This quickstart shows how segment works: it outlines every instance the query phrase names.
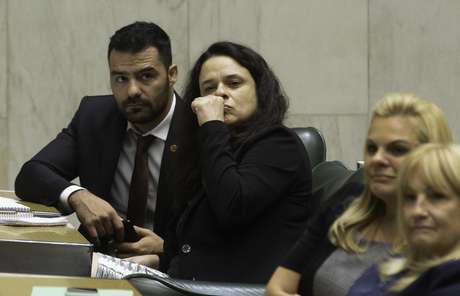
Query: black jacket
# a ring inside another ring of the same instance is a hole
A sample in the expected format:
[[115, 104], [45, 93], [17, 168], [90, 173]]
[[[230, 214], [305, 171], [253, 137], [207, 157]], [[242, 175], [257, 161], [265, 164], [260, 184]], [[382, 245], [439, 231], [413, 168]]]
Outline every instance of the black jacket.
[[[30, 160], [24, 164], [16, 179], [15, 187], [16, 195], [25, 200], [51, 205], [56, 204], [62, 191], [71, 184], [72, 180], [79, 176], [81, 186], [110, 203], [111, 199], [110, 191], [119, 156], [126, 131], [127, 121], [117, 107], [115, 99], [112, 95], [87, 97], [83, 98], [79, 107], [68, 127], [64, 129], [47, 145]], [[155, 231], [159, 236], [165, 236], [167, 225], [171, 220], [173, 209], [180, 208], [185, 204], [192, 189], [189, 185], [193, 187], [198, 182], [194, 179], [197, 165], [193, 157], [197, 154], [194, 150], [196, 145], [192, 142], [195, 126], [191, 110], [185, 106], [184, 102], [176, 95], [176, 105], [166, 142], [162, 160], [157, 196], [157, 206], [154, 219]], [[172, 144], [176, 145], [177, 149], [170, 149]]]
[[200, 127], [200, 143], [203, 173], [202, 178], [203, 188], [190, 203], [180, 218], [176, 228], [166, 240], [165, 255], [161, 260], [162, 269], [166, 269], [170, 259], [171, 261], [168, 272], [172, 277], [211, 281], [265, 283], [281, 260], [303, 230], [307, 219], [311, 214], [310, 200], [311, 188], [311, 170], [308, 156], [302, 143], [294, 132], [283, 126], [278, 126], [264, 129], [245, 143], [237, 147], [231, 147], [229, 128], [221, 121], [211, 121]]

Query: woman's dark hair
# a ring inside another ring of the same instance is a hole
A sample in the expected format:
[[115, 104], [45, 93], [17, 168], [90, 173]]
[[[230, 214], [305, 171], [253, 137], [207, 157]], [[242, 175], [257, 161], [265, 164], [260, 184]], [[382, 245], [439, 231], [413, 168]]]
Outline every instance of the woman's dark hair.
[[217, 56], [224, 56], [229, 57], [248, 70], [255, 82], [258, 105], [256, 112], [246, 121], [231, 127], [233, 144], [237, 144], [246, 140], [262, 129], [271, 126], [281, 124], [284, 118], [288, 105], [288, 100], [276, 76], [262, 56], [250, 48], [234, 43], [225, 41], [212, 44], [198, 59], [191, 70], [189, 75], [189, 79], [184, 94], [184, 99], [189, 105], [196, 98], [201, 96], [199, 85], [199, 77], [203, 64], [212, 57]]

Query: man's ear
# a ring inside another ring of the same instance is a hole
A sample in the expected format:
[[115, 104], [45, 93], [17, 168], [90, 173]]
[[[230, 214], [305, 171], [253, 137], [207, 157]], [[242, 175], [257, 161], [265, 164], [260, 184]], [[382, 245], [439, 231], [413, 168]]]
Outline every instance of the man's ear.
[[169, 83], [171, 87], [174, 85], [177, 80], [178, 70], [178, 68], [176, 64], [173, 64], [169, 67], [168, 72]]

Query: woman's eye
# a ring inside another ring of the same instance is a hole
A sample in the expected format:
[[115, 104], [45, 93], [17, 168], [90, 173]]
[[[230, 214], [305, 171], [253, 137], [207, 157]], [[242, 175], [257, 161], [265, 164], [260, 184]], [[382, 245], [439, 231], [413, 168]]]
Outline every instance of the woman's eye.
[[405, 146], [392, 146], [394, 147], [390, 147], [389, 150], [390, 153], [396, 156], [401, 156], [407, 154], [410, 150], [410, 148]]
[[427, 193], [428, 196], [431, 200], [438, 201], [444, 200], [447, 196], [444, 194], [440, 192], [437, 192], [431, 191]]
[[215, 88], [214, 86], [207, 86], [204, 88], [204, 92], [207, 93], [209, 93], [213, 91]]
[[230, 84], [231, 87], [234, 88], [239, 87], [241, 85], [241, 81], [231, 81]]
[[373, 155], [377, 150], [377, 146], [374, 144], [369, 143], [369, 144], [366, 145], [366, 152], [371, 155]]
[[411, 201], [415, 200], [415, 195], [413, 194], [405, 194], [404, 196], [404, 200], [407, 201]]

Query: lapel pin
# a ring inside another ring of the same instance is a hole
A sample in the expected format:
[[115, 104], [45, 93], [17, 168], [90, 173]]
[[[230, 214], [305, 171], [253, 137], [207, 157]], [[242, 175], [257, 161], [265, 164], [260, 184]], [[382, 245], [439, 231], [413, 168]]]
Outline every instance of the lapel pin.
[[175, 144], [171, 144], [173, 145], [170, 145], [170, 151], [172, 152], [176, 152], [178, 148], [179, 147]]

